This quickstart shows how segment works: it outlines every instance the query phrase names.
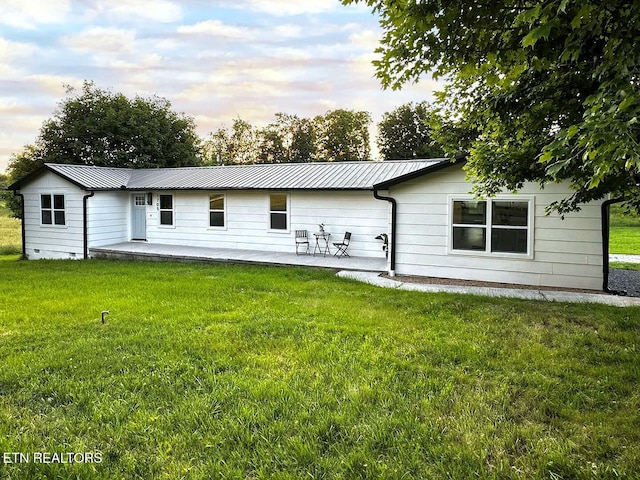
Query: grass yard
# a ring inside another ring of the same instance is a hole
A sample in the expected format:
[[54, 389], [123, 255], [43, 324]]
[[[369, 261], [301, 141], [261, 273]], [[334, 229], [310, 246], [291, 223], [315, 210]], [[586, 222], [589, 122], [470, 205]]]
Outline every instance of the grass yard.
[[610, 268], [614, 269], [629, 270], [640, 270], [640, 263], [618, 262], [610, 262]]
[[[53, 478], [329, 478], [484, 478], [597, 479], [632, 478], [640, 469], [640, 309], [537, 302], [388, 290], [336, 278], [331, 272], [294, 268], [102, 261], [20, 261], [6, 256], [0, 260], [0, 452], [100, 452], [101, 464], [0, 463], [0, 478], [22, 479]], [[109, 309], [105, 325], [100, 322], [100, 312]]]
[[612, 205], [611, 210], [610, 251], [613, 254], [629, 254], [640, 255], [640, 218], [636, 215], [625, 214], [618, 205]]
[[19, 254], [21, 251], [21, 227], [20, 220], [11, 217], [8, 209], [0, 202], [0, 255], [4, 255]]
[[610, 250], [611, 254], [627, 254], [640, 255], [640, 227], [611, 227]]

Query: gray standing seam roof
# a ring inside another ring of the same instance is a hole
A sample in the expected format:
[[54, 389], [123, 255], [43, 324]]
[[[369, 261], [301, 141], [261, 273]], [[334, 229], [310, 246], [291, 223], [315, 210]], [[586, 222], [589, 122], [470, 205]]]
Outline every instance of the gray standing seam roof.
[[449, 159], [439, 158], [424, 160], [406, 160], [317, 163], [268, 164], [146, 169], [133, 169], [61, 164], [47, 164], [46, 168], [53, 171], [72, 182], [88, 190], [245, 190], [250, 189], [265, 190], [373, 190], [377, 185], [387, 183], [400, 178], [450, 164]]

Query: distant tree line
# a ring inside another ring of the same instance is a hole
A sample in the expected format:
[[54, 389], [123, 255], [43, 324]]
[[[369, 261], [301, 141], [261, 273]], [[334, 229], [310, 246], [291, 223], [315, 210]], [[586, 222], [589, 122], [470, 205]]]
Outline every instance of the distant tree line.
[[338, 109], [310, 119], [282, 113], [275, 114], [275, 120], [264, 128], [257, 128], [239, 118], [234, 120], [231, 129], [221, 128], [211, 134], [204, 140], [202, 156], [204, 164], [290, 163], [311, 162], [365, 161], [371, 159], [369, 131], [372, 116], [367, 112]]
[[[168, 100], [156, 96], [128, 98], [122, 94], [98, 88], [93, 82], [85, 81], [81, 89], [67, 88], [67, 96], [59, 105], [52, 118], [45, 121], [34, 143], [26, 146], [10, 158], [8, 174], [1, 180], [7, 185], [48, 163], [62, 163], [117, 167], [148, 168], [233, 164], [362, 161], [371, 160], [369, 127], [373, 121], [369, 112], [337, 109], [310, 119], [277, 112], [273, 121], [264, 128], [257, 128], [239, 117], [234, 120], [231, 128], [221, 127], [203, 139], [198, 136], [193, 118], [173, 111]], [[433, 141], [432, 132], [440, 122], [437, 114], [425, 101], [417, 104], [407, 104], [385, 114], [378, 126], [377, 144], [383, 160], [443, 156], [443, 150]], [[0, 193], [14, 213], [19, 214], [18, 200], [9, 192]]]
[[[234, 120], [230, 129], [223, 127], [212, 133], [203, 141], [202, 160], [205, 165], [226, 164], [360, 161], [371, 160], [369, 127], [373, 121], [369, 112], [338, 109], [312, 118], [302, 118], [284, 113], [275, 113], [275, 120], [264, 128], [257, 128], [238, 117]], [[436, 111], [430, 108], [426, 101], [416, 104], [405, 104], [391, 112], [387, 112], [379, 124], [376, 142], [383, 160], [439, 157], [444, 155], [443, 149], [433, 140], [432, 132], [440, 122]]]

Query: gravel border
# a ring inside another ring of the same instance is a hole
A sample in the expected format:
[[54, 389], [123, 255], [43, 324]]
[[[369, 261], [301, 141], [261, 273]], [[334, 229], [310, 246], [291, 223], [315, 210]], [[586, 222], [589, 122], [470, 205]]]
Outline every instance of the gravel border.
[[635, 297], [640, 297], [640, 270], [633, 270], [611, 269], [609, 273], [609, 287], [611, 290], [626, 291], [628, 296]]

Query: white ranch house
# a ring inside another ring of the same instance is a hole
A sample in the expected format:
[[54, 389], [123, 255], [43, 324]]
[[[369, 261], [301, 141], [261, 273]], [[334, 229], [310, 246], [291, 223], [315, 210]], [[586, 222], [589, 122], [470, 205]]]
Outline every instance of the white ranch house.
[[[23, 198], [23, 254], [27, 259], [91, 257], [92, 250], [126, 242], [182, 247], [203, 247], [261, 252], [295, 253], [294, 230], [308, 230], [311, 239], [321, 223], [331, 235], [331, 242], [339, 242], [346, 231], [353, 233], [348, 252], [351, 257], [377, 258], [391, 274], [414, 275], [531, 285], [595, 289], [603, 288], [603, 240], [601, 202], [584, 205], [580, 212], [566, 215], [564, 221], [557, 215], [546, 216], [545, 207], [569, 194], [566, 185], [550, 184], [543, 190], [529, 183], [517, 194], [502, 194], [484, 201], [474, 200], [460, 164], [444, 159], [399, 161], [250, 165], [138, 170], [74, 165], [50, 164], [8, 187]], [[381, 242], [374, 237], [388, 232], [390, 253], [386, 261]]]

